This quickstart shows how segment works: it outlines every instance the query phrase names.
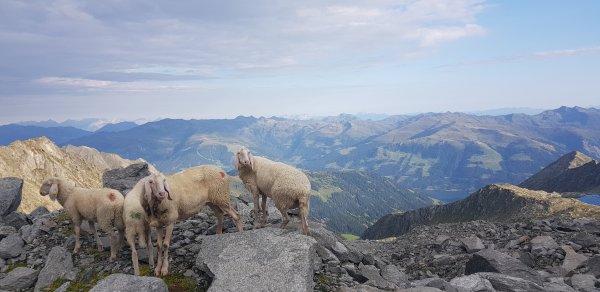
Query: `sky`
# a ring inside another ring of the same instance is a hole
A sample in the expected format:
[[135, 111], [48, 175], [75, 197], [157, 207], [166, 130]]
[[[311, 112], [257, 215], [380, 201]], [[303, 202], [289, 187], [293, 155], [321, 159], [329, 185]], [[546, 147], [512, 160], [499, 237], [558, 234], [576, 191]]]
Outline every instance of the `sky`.
[[600, 104], [600, 1], [512, 0], [472, 0], [266, 1], [262, 0], [176, 1], [125, 0], [81, 1], [24, 1], [0, 0], [0, 124], [28, 120], [103, 118], [122, 120], [168, 118], [232, 118], [238, 116], [324, 116], [345, 113], [371, 113], [402, 114], [423, 112], [470, 111], [516, 107], [550, 109], [565, 105], [588, 107]]

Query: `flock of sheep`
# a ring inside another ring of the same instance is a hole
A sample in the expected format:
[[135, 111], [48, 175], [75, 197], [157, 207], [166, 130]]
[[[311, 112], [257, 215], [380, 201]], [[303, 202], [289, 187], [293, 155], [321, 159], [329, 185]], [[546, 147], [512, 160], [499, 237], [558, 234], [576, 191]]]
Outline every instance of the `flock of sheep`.
[[[115, 259], [125, 237], [131, 249], [131, 255], [135, 276], [140, 274], [135, 241], [137, 235], [140, 248], [148, 248], [150, 266], [154, 266], [151, 235], [151, 227], [156, 227], [156, 234], [158, 253], [155, 268], [155, 276], [167, 276], [169, 263], [168, 252], [175, 222], [196, 215], [207, 204], [214, 212], [217, 218], [217, 235], [222, 233], [224, 212], [232, 217], [239, 231], [244, 230], [239, 215], [230, 205], [228, 175], [217, 166], [206, 165], [190, 168], [169, 176], [158, 173], [154, 173], [138, 181], [134, 187], [125, 197], [117, 190], [105, 188], [101, 189], [88, 189], [76, 187], [70, 182], [56, 177], [45, 179], [39, 192], [43, 196], [49, 195], [52, 200], [57, 200], [72, 219], [76, 241], [73, 252], [77, 253], [80, 248], [80, 225], [83, 220], [87, 220], [101, 252], [103, 247], [96, 230], [95, 223], [99, 225], [102, 230], [110, 235], [111, 249], [110, 260]], [[304, 235], [308, 234], [307, 218], [309, 209], [310, 182], [304, 173], [291, 166], [253, 155], [246, 148], [242, 148], [234, 156], [234, 163], [245, 186], [253, 195], [254, 203], [254, 228], [263, 227], [267, 220], [268, 214], [266, 206], [267, 196], [271, 198], [283, 217], [281, 228], [285, 228], [289, 220], [287, 210], [298, 207]], [[259, 196], [262, 197], [262, 206], [259, 206]]]

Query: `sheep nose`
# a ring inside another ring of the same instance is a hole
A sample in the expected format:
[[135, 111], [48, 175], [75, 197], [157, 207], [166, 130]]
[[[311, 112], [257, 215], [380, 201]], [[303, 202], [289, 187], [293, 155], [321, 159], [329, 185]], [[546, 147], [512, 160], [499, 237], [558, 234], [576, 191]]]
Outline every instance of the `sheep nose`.
[[160, 200], [164, 199], [164, 198], [166, 194], [166, 192], [162, 191], [163, 192], [159, 192], [159, 199], [162, 199]]

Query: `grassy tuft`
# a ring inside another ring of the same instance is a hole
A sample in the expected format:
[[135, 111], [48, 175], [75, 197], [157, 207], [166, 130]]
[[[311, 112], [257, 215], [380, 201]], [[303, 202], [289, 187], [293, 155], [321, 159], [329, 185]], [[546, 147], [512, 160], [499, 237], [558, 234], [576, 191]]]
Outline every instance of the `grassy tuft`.
[[8, 266], [7, 273], [17, 268], [22, 267], [27, 267], [27, 266], [26, 262], [22, 261], [18, 261], [20, 262], [17, 262]]
[[356, 235], [352, 234], [340, 234], [341, 237], [346, 240], [356, 240], [360, 239], [360, 237]]

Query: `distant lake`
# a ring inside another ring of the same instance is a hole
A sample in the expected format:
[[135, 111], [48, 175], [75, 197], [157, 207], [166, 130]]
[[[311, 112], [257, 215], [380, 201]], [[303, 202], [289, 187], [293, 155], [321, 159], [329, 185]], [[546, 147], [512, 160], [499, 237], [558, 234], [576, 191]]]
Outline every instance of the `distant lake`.
[[600, 195], [588, 195], [584, 196], [577, 199], [588, 204], [596, 205], [600, 206]]
[[436, 199], [440, 200], [445, 204], [454, 202], [463, 199], [472, 193], [472, 191], [462, 191], [464, 190], [458, 191], [436, 190], [420, 190], [418, 191]]

